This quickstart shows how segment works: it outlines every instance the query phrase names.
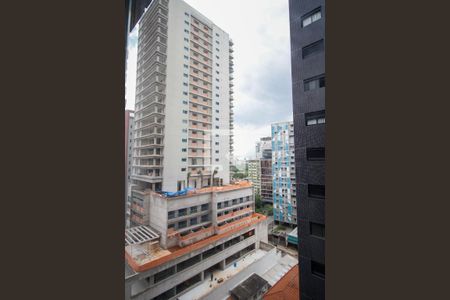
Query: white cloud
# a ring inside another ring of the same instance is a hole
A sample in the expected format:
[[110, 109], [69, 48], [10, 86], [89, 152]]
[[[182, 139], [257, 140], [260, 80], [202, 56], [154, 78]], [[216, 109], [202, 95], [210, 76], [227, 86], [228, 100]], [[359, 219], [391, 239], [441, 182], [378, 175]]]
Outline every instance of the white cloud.
[[[288, 1], [260, 0], [184, 0], [228, 33], [234, 42], [235, 74], [235, 127], [234, 131], [235, 139], [235, 157], [250, 157], [254, 155], [256, 140], [261, 137], [270, 135], [270, 124], [274, 122], [292, 120], [292, 112], [290, 62], [290, 47]], [[129, 53], [129, 68], [127, 80], [127, 107], [134, 109], [134, 97], [135, 89], [134, 85], [136, 66], [136, 46]]]
[[126, 105], [126, 109], [134, 110], [135, 102], [136, 81], [137, 61], [137, 44], [138, 30], [138, 26], [136, 26], [133, 31], [129, 34], [128, 41], [127, 57], [126, 74], [126, 78], [125, 87], [126, 93], [125, 97], [127, 101]]

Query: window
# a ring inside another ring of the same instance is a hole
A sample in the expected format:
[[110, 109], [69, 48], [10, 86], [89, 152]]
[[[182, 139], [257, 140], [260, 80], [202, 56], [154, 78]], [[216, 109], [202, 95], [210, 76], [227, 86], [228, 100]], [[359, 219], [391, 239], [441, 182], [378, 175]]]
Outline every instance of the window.
[[184, 82], [183, 84], [184, 86], [188, 86], [188, 84]]
[[325, 265], [311, 260], [311, 273], [319, 277], [324, 278], [325, 278]]
[[325, 86], [325, 77], [324, 75], [321, 75], [307, 79], [304, 80], [304, 91], [316, 90], [315, 89], [326, 87]]
[[201, 222], [205, 222], [209, 221], [209, 215], [205, 215], [201, 216]]
[[184, 59], [189, 59], [189, 57], [185, 55], [184, 54]]
[[323, 39], [308, 45], [302, 48], [302, 58], [304, 59], [310, 56], [314, 55], [318, 53], [323, 52], [324, 48], [324, 44]]
[[198, 224], [198, 218], [191, 218], [190, 221], [190, 225], [194, 225]]
[[186, 158], [182, 158], [181, 160], [182, 162], [186, 162], [188, 160]]
[[310, 234], [317, 237], [325, 237], [325, 225], [323, 224], [321, 224], [310, 222]]
[[209, 206], [209, 204], [204, 204], [201, 206], [201, 210], [204, 211], [208, 210]]
[[183, 114], [187, 114], [188, 113], [187, 110], [183, 110]]
[[219, 94], [215, 94], [216, 97], [219, 97]]
[[182, 152], [186, 152], [188, 150], [186, 148], [182, 148]]
[[219, 106], [219, 102], [215, 102], [217, 106], [218, 104]]
[[217, 77], [216, 80], [217, 82], [221, 82], [220, 81]]
[[185, 15], [189, 17], [189, 13], [185, 12]]
[[216, 55], [216, 59], [219, 59], [219, 56]]
[[185, 119], [181, 121], [185, 124], [186, 124], [189, 122]]
[[197, 206], [192, 206], [194, 207], [190, 207], [190, 214], [196, 213], [197, 211]]
[[325, 187], [324, 185], [320, 185], [308, 184], [308, 197], [321, 199], [325, 199]]
[[187, 95], [189, 94], [185, 91], [184, 90], [183, 95]]
[[216, 113], [219, 113], [219, 110], [215, 110]]
[[187, 215], [187, 209], [185, 208], [181, 209], [178, 210], [178, 215], [179, 217]]
[[219, 159], [217, 158], [214, 160], [217, 162], [219, 162]]
[[322, 148], [307, 148], [306, 151], [307, 160], [310, 161], [321, 161], [325, 160], [325, 148], [321, 147]]
[[216, 65], [218, 68], [220, 66], [217, 62]]
[[324, 124], [325, 122], [325, 110], [324, 110], [316, 112], [308, 113], [305, 114], [306, 127], [307, 126], [308, 126], [320, 124]]
[[184, 31], [185, 33], [189, 33], [189, 30], [185, 29]]
[[302, 27], [305, 27], [321, 19], [321, 7], [319, 7], [304, 15], [301, 19], [302, 23]]
[[188, 65], [184, 64], [184, 68], [188, 68]]
[[181, 171], [184, 172], [186, 171], [186, 168], [181, 168]]
[[187, 101], [183, 100], [182, 103], [187, 105], [189, 103]]
[[183, 228], [187, 227], [187, 221], [182, 221], [178, 223], [178, 228]]
[[184, 77], [188, 77], [188, 74], [184, 73], [183, 75]]
[[220, 51], [219, 48], [216, 48], [216, 51]]
[[218, 37], [219, 37], [219, 34], [218, 33], [214, 34]]
[[219, 118], [215, 118], [216, 121], [219, 121]]
[[215, 128], [218, 129], [219, 129], [219, 126], [216, 125]]
[[220, 44], [220, 42], [216, 40], [216, 43], [219, 44]]
[[219, 145], [219, 142], [215, 142], [215, 145]]
[[216, 74], [219, 74], [219, 71], [216, 71]]
[[189, 39], [188, 38], [184, 38], [185, 41], [188, 42], [189, 42]]
[[175, 218], [175, 211], [169, 211], [168, 214], [168, 219], [172, 219]]
[[185, 24], [189, 25], [189, 22], [187, 21], [185, 21]]

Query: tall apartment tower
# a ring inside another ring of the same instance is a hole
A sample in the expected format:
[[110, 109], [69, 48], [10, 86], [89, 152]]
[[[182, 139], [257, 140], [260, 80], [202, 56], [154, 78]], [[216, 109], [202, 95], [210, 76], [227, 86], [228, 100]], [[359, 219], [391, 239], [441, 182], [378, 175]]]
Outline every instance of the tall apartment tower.
[[293, 113], [295, 132], [295, 148], [298, 195], [298, 229], [301, 300], [318, 300], [325, 299], [325, 55], [324, 51], [325, 39], [325, 0], [289, 0], [293, 96]]
[[272, 124], [271, 128], [272, 134], [272, 164], [273, 186], [273, 214], [275, 223], [289, 225], [297, 225], [297, 219], [296, 186], [295, 163], [294, 140], [294, 127], [292, 122], [281, 122]]
[[230, 51], [231, 44], [228, 34], [182, 0], [159, 0], [152, 2], [139, 23], [135, 119], [136, 123], [135, 134], [134, 172], [132, 177], [140, 187], [173, 192], [188, 186], [198, 188], [212, 184], [213, 173], [216, 184], [229, 184], [229, 158], [232, 140], [230, 129], [232, 125], [231, 112], [232, 82], [232, 55]]
[[130, 209], [130, 196], [131, 196], [130, 192], [132, 164], [132, 152], [133, 138], [134, 116], [134, 112], [130, 110], [126, 110], [125, 113], [125, 164], [126, 162], [125, 169], [126, 172], [125, 177], [125, 221], [126, 227], [129, 227]]
[[[230, 153], [232, 149], [232, 71], [233, 61], [230, 36], [185, 2], [180, 0], [154, 0], [147, 9], [139, 22], [136, 93], [133, 168], [132, 179], [134, 185], [131, 200], [142, 207], [148, 207], [148, 199], [142, 199], [140, 192], [147, 190], [175, 192], [188, 187], [199, 188], [212, 185], [227, 185], [230, 181]], [[132, 225], [146, 225], [147, 216], [137, 215]]]

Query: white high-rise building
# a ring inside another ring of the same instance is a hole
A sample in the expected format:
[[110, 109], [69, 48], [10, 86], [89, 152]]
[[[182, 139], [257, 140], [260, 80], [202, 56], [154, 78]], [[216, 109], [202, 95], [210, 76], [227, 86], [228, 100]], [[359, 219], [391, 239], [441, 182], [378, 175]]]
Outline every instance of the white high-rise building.
[[[232, 155], [233, 103], [232, 77], [233, 69], [232, 42], [227, 34], [204, 16], [182, 0], [153, 0], [139, 22], [136, 87], [136, 95], [132, 178], [133, 188], [131, 194], [132, 202], [146, 211], [149, 206], [148, 199], [142, 196], [142, 192], [147, 190], [173, 192], [182, 190], [187, 187], [198, 188], [214, 185], [227, 185], [230, 181], [230, 162]], [[131, 211], [131, 226], [148, 224], [148, 215]]]
[[150, 5], [139, 22], [135, 117], [135, 135], [132, 179], [139, 188], [174, 192], [188, 186], [197, 188], [211, 185], [214, 177], [215, 184], [229, 184], [229, 170], [232, 142], [232, 44], [229, 35], [185, 2], [180, 0], [154, 0]]

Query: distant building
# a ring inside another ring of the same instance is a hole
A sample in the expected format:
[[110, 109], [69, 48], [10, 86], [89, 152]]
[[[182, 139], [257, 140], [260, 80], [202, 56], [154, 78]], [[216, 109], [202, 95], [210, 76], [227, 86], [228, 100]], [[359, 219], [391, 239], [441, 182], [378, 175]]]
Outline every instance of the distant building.
[[256, 159], [267, 158], [271, 158], [271, 142], [272, 138], [270, 137], [263, 137], [257, 142], [256, 143], [255, 149], [256, 151]]
[[[273, 187], [272, 164], [272, 159], [271, 157], [269, 158], [261, 158], [260, 161], [260, 188], [261, 200], [268, 203], [273, 204]], [[271, 154], [271, 149], [270, 152]]]
[[295, 166], [294, 143], [294, 129], [293, 122], [282, 122], [272, 124], [272, 163], [273, 185], [273, 210], [275, 223], [278, 223], [292, 225], [297, 225], [297, 213], [296, 209], [297, 205], [296, 201]]
[[261, 163], [259, 159], [255, 160], [248, 160], [248, 179], [253, 183], [255, 196], [256, 195], [260, 195], [261, 193]]

